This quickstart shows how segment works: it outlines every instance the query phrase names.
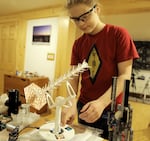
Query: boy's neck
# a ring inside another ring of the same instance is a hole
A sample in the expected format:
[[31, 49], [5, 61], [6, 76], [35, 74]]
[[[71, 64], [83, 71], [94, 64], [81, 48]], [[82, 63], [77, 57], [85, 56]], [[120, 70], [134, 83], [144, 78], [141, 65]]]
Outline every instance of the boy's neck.
[[93, 35], [94, 35], [100, 32], [101, 30], [102, 32], [102, 30], [105, 26], [105, 24], [101, 22], [99, 22], [96, 27], [95, 30], [90, 34]]

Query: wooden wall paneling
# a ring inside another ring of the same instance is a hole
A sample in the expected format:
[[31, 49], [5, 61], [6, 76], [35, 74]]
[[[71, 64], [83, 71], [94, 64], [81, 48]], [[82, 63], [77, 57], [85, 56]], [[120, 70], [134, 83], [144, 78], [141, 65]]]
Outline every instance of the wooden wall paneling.
[[19, 14], [21, 18], [23, 18], [27, 20], [34, 19], [44, 18], [53, 17], [62, 17], [66, 15], [66, 12], [63, 7], [51, 7], [49, 8], [40, 9], [36, 10], [32, 10], [24, 12], [23, 12]]
[[16, 26], [17, 26], [16, 22], [3, 22], [5, 23], [1, 23], [1, 28], [0, 32], [1, 30], [0, 36], [1, 34], [0, 43], [0, 51], [1, 55], [0, 62], [1, 66], [0, 64], [0, 76], [1, 80], [0, 87], [0, 91], [2, 94], [3, 86], [3, 78], [4, 80], [3, 76], [5, 72], [6, 73], [14, 72], [16, 68], [16, 46], [17, 42], [16, 31]]
[[3, 49], [5, 55], [4, 56], [4, 62], [5, 64], [3, 69], [9, 72], [14, 72], [16, 68], [16, 47], [17, 43], [16, 34], [16, 29], [15, 29], [17, 25], [15, 25], [17, 24], [13, 22], [11, 23], [5, 23], [8, 29], [9, 30], [4, 31], [7, 32], [7, 36], [6, 39], [5, 39], [1, 41], [5, 42], [4, 49], [4, 51]]
[[[63, 75], [66, 71], [68, 67], [66, 69], [67, 61], [68, 63], [66, 51], [67, 51], [68, 33], [68, 24], [69, 26], [68, 18], [65, 17], [61, 18], [63, 17], [59, 18], [58, 31], [58, 43], [56, 53], [57, 51], [56, 56], [56, 60], [55, 75], [55, 79], [56, 79]], [[57, 91], [53, 92], [55, 93], [54, 96], [54, 97], [59, 95], [63, 95], [64, 97], [64, 90], [65, 92], [64, 88], [65, 89], [64, 85], [61, 85], [61, 87], [59, 87], [58, 86]]]
[[[60, 18], [59, 22], [59, 26], [58, 41], [56, 61], [55, 78], [59, 78], [61, 76], [65, 74], [63, 73], [67, 73], [70, 67], [70, 59], [72, 46], [75, 39], [75, 33], [76, 29], [74, 24], [70, 21], [68, 17], [63, 17], [65, 18]], [[63, 85], [57, 89], [57, 95], [67, 96], [66, 95], [66, 91], [65, 82], [64, 85]]]
[[24, 66], [25, 50], [26, 35], [26, 31], [27, 25], [26, 27], [27, 23], [27, 20], [22, 18], [21, 17], [18, 21], [17, 32], [17, 36], [18, 34], [17, 38], [17, 42], [16, 55], [16, 69], [22, 71], [24, 70]]
[[2, 40], [1, 42], [2, 38], [2, 25], [0, 23], [0, 65], [1, 63], [0, 68], [0, 95], [2, 93], [3, 87], [3, 83], [2, 70], [1, 71], [2, 65], [3, 51], [2, 52], [3, 49], [2, 44]]
[[118, 0], [114, 0], [108, 1], [104, 0], [100, 0], [100, 2], [102, 5], [102, 9], [103, 13], [107, 15], [120, 14], [135, 13], [146, 12], [150, 11], [150, 1], [148, 0], [120, 0], [122, 1]]

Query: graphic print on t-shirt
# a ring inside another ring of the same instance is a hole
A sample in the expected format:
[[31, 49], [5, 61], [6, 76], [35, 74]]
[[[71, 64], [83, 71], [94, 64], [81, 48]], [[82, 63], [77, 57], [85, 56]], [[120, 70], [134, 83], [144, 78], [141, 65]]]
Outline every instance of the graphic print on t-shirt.
[[90, 66], [90, 70], [89, 68], [90, 72], [90, 78], [93, 84], [95, 82], [96, 78], [97, 75], [101, 65], [101, 61], [100, 56], [98, 52], [95, 44], [94, 44], [88, 56], [88, 57], [87, 61], [89, 66]]

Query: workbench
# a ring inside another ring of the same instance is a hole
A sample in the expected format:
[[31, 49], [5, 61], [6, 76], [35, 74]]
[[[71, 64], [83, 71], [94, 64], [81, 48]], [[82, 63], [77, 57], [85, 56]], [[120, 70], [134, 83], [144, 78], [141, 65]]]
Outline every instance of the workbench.
[[[40, 119], [28, 127], [25, 128], [19, 133], [20, 139], [17, 140], [22, 141], [33, 141], [30, 139], [27, 140], [21, 139], [21, 135], [22, 136], [30, 134], [29, 136], [31, 137], [33, 136], [32, 134], [36, 132], [40, 126], [46, 123], [54, 121], [55, 110], [51, 110], [50, 113], [48, 112], [41, 114]], [[78, 124], [76, 121], [73, 125], [71, 125], [75, 131], [75, 136], [78, 135], [80, 135], [80, 137], [82, 133], [85, 134], [86, 129], [87, 128], [83, 126]], [[0, 141], [8, 141], [9, 133], [6, 129], [0, 132]], [[98, 138], [100, 139], [95, 141], [107, 141], [103, 139], [101, 139], [103, 138]], [[73, 140], [74, 141], [76, 141], [75, 137]], [[81, 139], [81, 141], [85, 141], [83, 140]], [[83, 136], [85, 137], [86, 136], [82, 135]], [[93, 138], [92, 141], [94, 141]], [[38, 141], [37, 139], [36, 141]], [[40, 139], [39, 141], [41, 141]], [[43, 139], [42, 141], [44, 141]], [[78, 141], [80, 141], [79, 139]], [[87, 134], [86, 135], [87, 137]]]

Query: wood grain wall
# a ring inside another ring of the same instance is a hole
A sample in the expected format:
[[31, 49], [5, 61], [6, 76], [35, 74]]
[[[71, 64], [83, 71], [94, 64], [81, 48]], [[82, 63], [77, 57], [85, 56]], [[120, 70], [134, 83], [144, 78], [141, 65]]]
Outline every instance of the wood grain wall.
[[52, 17], [58, 17], [59, 19], [59, 24], [58, 28], [59, 33], [57, 49], [56, 64], [56, 72], [55, 77], [57, 78], [58, 77], [68, 70], [69, 66], [70, 57], [70, 53], [75, 36], [76, 28], [72, 28], [75, 26], [74, 25], [69, 19], [68, 21], [64, 9], [61, 7], [58, 7], [54, 8], [49, 8], [41, 10], [37, 10], [20, 13], [13, 15], [4, 16], [0, 17], [0, 69], [0, 93], [3, 93], [3, 77], [5, 73], [15, 73], [16, 70], [24, 70], [24, 59], [25, 55], [26, 29], [27, 21], [33, 19], [45, 18]]

